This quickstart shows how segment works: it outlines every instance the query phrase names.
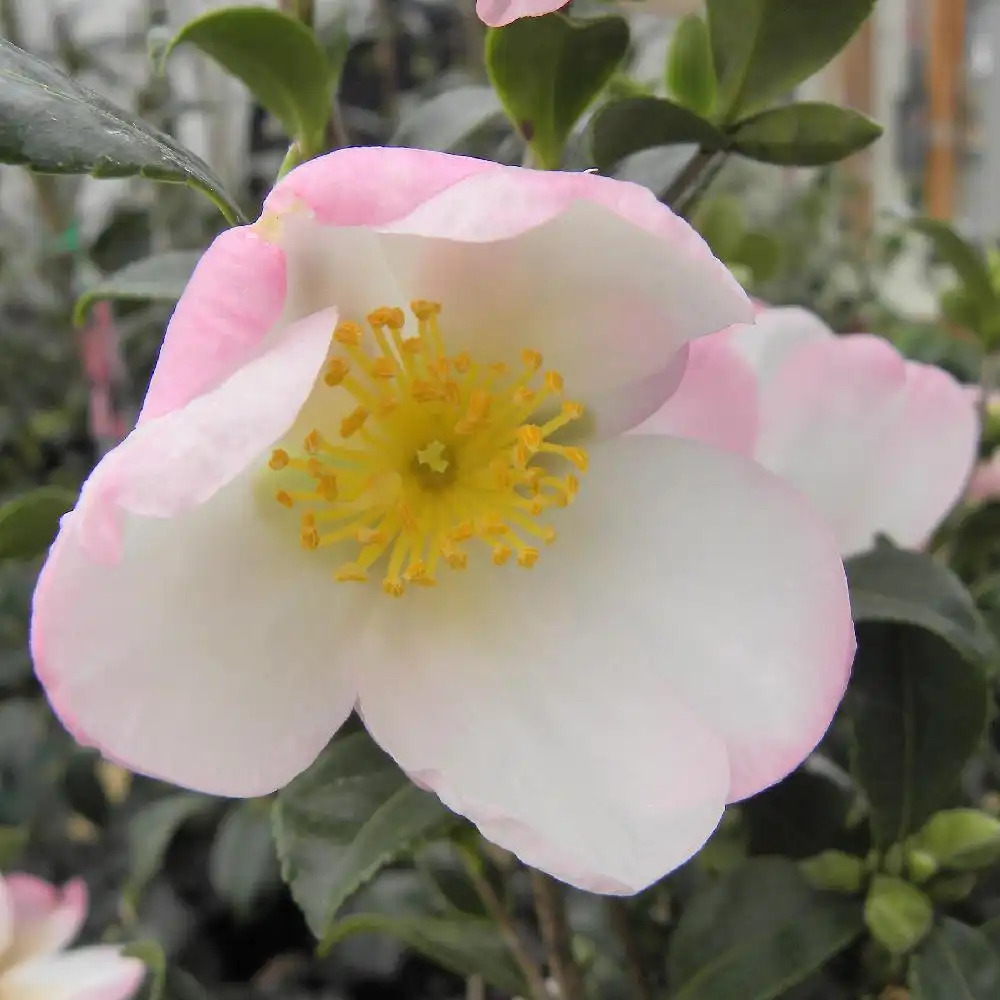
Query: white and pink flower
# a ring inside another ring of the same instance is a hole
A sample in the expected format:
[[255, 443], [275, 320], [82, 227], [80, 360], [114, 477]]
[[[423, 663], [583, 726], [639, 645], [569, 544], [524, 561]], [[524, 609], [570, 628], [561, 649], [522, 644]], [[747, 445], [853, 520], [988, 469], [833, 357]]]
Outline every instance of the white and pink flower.
[[60, 889], [34, 876], [15, 873], [0, 878], [0, 996], [5, 1000], [126, 1000], [134, 995], [144, 977], [144, 965], [139, 959], [123, 956], [116, 946], [100, 945], [66, 949], [80, 931], [87, 913], [87, 890], [82, 880], [71, 881]]
[[[749, 455], [807, 495], [832, 526], [845, 557], [870, 549], [879, 533], [904, 547], [921, 548], [962, 496], [975, 463], [979, 434], [975, 395], [938, 367], [905, 360], [886, 340], [866, 334], [835, 336], [817, 317], [797, 307], [760, 310], [753, 325], [722, 332], [694, 344], [688, 370], [676, 395], [639, 430], [675, 433]], [[720, 392], [724, 377], [735, 387]]]
[[752, 317], [746, 295], [697, 235], [643, 188], [588, 174], [547, 173], [407, 149], [346, 149], [307, 163], [280, 181], [257, 224], [224, 232], [205, 254], [171, 320], [137, 428], [96, 467], [51, 550], [35, 596], [31, 644], [38, 673], [59, 716], [81, 742], [138, 771], [212, 793], [251, 797], [275, 790], [308, 766], [355, 707], [373, 736], [409, 774], [523, 860], [578, 885], [606, 893], [638, 891], [689, 857], [713, 831], [726, 804], [752, 794], [787, 775], [822, 738], [844, 689], [855, 646], [844, 573], [831, 530], [794, 490], [750, 460], [674, 436], [622, 434], [658, 410], [680, 380], [690, 340]]

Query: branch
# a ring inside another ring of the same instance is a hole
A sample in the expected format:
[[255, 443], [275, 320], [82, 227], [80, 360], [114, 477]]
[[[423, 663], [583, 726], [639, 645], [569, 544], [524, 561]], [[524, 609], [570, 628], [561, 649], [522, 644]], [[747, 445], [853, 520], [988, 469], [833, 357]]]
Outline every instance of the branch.
[[565, 903], [561, 887], [552, 878], [532, 868], [530, 874], [539, 926], [546, 949], [551, 972], [558, 985], [560, 1000], [584, 1000], [585, 994], [582, 973], [572, 953], [570, 930], [566, 916]]
[[638, 948], [633, 934], [628, 909], [620, 899], [609, 899], [608, 906], [612, 929], [621, 946], [624, 957], [626, 970], [629, 980], [634, 1000], [652, 1000], [652, 996], [646, 981]]

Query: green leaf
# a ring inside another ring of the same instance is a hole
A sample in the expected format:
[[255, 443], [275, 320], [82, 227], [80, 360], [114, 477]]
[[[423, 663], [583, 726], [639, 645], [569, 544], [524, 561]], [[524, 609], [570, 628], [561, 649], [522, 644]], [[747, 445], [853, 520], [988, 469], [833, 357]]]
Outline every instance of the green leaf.
[[981, 321], [1000, 307], [1000, 296], [995, 288], [984, 256], [978, 249], [968, 242], [948, 223], [930, 218], [921, 218], [911, 221], [911, 227], [931, 240], [937, 255], [957, 272], [970, 303], [976, 310], [975, 320]]
[[741, 122], [731, 134], [732, 147], [743, 156], [767, 163], [788, 166], [820, 166], [837, 162], [868, 146], [882, 135], [882, 127], [856, 111], [820, 102], [803, 102], [765, 111]]
[[147, 989], [144, 993], [144, 1000], [161, 1000], [164, 994], [167, 967], [165, 954], [163, 948], [156, 940], [144, 940], [130, 943], [122, 947], [122, 956], [138, 958], [146, 965], [150, 975]]
[[707, 0], [708, 18], [715, 67], [719, 80], [719, 98], [717, 107], [728, 122], [771, 104], [827, 64], [846, 44], [873, 9], [875, 0], [714, 0]]
[[916, 626], [936, 634], [970, 661], [989, 666], [998, 658], [996, 640], [961, 581], [949, 570], [925, 554], [904, 550], [885, 544], [868, 553], [848, 560], [846, 564], [853, 616], [856, 623], [888, 622]]
[[39, 59], [0, 38], [0, 162], [18, 164], [44, 173], [89, 174], [98, 177], [142, 176], [154, 180], [185, 183], [206, 193], [231, 223], [245, 221], [238, 207], [206, 164], [172, 138], [135, 119], [133, 115], [117, 107]]
[[452, 150], [476, 131], [504, 113], [494, 89], [484, 86], [464, 86], [448, 90], [424, 102], [411, 114], [404, 118], [390, 141], [391, 145], [421, 148], [447, 152]]
[[231, 807], [220, 825], [210, 851], [208, 865], [209, 879], [215, 891], [231, 908], [238, 917], [245, 919], [249, 917], [254, 903], [264, 890], [281, 881], [276, 852], [272, 837], [270, 813], [266, 800], [249, 800]]
[[852, 769], [869, 800], [871, 829], [876, 846], [884, 849], [907, 838], [940, 808], [948, 804], [966, 763], [979, 744], [988, 717], [989, 687], [985, 674], [936, 633], [915, 627], [884, 622], [858, 625], [858, 649], [846, 707], [853, 726]]
[[813, 890], [793, 863], [782, 858], [753, 859], [733, 871], [704, 893], [696, 897], [683, 914], [670, 944], [669, 965], [675, 991], [670, 1000], [770, 1000], [804, 979], [850, 943], [863, 930], [860, 902]]
[[60, 517], [74, 506], [77, 496], [71, 491], [56, 487], [41, 487], [19, 496], [0, 506], [0, 562], [7, 560], [30, 560], [46, 552], [57, 534]]
[[199, 251], [178, 250], [155, 255], [129, 264], [120, 270], [103, 278], [100, 282], [83, 293], [76, 302], [73, 320], [76, 325], [83, 323], [90, 308], [95, 302], [103, 300], [176, 302], [180, 297], [195, 267], [202, 255]]
[[700, 117], [692, 111], [668, 100], [652, 97], [637, 97], [606, 104], [596, 115], [591, 128], [591, 145], [595, 163], [602, 172], [607, 173], [621, 160], [632, 154], [652, 147], [694, 143], [706, 150], [713, 151], [726, 148], [727, 137], [710, 122]]
[[147, 884], [159, 871], [171, 842], [182, 826], [189, 820], [215, 808], [218, 800], [195, 793], [178, 793], [163, 798], [143, 808], [132, 817], [128, 831], [130, 859], [130, 875], [126, 895], [134, 904]]
[[8, 826], [0, 826], [0, 871], [12, 869], [29, 841], [29, 831], [26, 827]]
[[1000, 820], [979, 810], [965, 808], [946, 810], [935, 814], [913, 838], [914, 845], [928, 853], [943, 866], [958, 870], [976, 869], [989, 866], [1000, 858]]
[[684, 17], [675, 29], [668, 54], [666, 80], [668, 92], [677, 103], [706, 118], [711, 115], [716, 99], [717, 83], [707, 23], [698, 14], [693, 13]]
[[279, 793], [274, 810], [274, 830], [283, 876], [315, 936], [327, 944], [333, 919], [345, 900], [387, 864], [410, 851], [433, 833], [445, 827], [453, 817], [434, 795], [418, 789], [382, 750], [364, 733], [354, 733], [335, 741], [313, 766]]
[[873, 879], [865, 903], [864, 914], [865, 922], [874, 938], [893, 954], [904, 954], [916, 946], [925, 936], [930, 929], [933, 919], [933, 905], [922, 891], [900, 878], [879, 874]]
[[196, 46], [247, 86], [261, 104], [279, 120], [290, 137], [298, 142], [303, 160], [316, 155], [325, 148], [325, 133], [332, 106], [331, 69], [326, 56], [310, 29], [298, 20], [276, 10], [255, 7], [224, 7], [209, 12], [185, 24], [165, 48], [160, 57], [161, 66], [177, 46], [190, 43]]
[[866, 873], [865, 863], [863, 859], [839, 850], [826, 850], [815, 856], [800, 862], [800, 869], [810, 884], [815, 888], [849, 894], [859, 893], [863, 886]]
[[721, 194], [703, 200], [698, 206], [691, 221], [694, 227], [708, 244], [714, 254], [721, 260], [728, 263], [736, 253], [746, 233], [745, 212], [742, 199], [730, 194]]
[[488, 983], [513, 996], [526, 996], [528, 991], [522, 975], [513, 961], [496, 927], [489, 921], [464, 916], [457, 918], [422, 917], [398, 917], [379, 914], [358, 914], [334, 923], [324, 945], [329, 946], [357, 933], [382, 933], [398, 938], [417, 951], [429, 957], [444, 967], [462, 976], [481, 975]]
[[909, 985], [912, 1000], [995, 1000], [1000, 993], [1000, 955], [982, 932], [950, 918], [945, 918], [930, 933], [909, 965]]
[[572, 22], [558, 13], [542, 17], [522, 18], [502, 28], [489, 29], [486, 44], [486, 65], [492, 83], [506, 112], [529, 145], [539, 166], [552, 170], [559, 166], [568, 137], [577, 121], [602, 89], [626, 54], [629, 42], [629, 31], [625, 19], [614, 16]]

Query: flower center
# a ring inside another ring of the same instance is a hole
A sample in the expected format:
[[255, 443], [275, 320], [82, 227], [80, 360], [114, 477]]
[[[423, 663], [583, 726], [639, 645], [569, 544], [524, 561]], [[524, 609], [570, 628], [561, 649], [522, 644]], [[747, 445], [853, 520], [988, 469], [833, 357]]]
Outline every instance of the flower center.
[[[438, 318], [442, 308], [436, 303], [415, 300], [410, 306], [417, 323], [416, 335], [404, 336], [405, 316], [401, 309], [381, 308], [368, 315], [369, 332], [353, 322], [340, 322], [333, 335], [336, 354], [328, 361], [322, 382], [350, 393], [355, 407], [341, 420], [337, 440], [329, 440], [315, 428], [304, 437], [299, 454], [280, 448], [273, 450], [268, 466], [287, 479], [275, 495], [280, 505], [301, 510], [300, 544], [310, 551], [351, 541], [360, 546], [353, 559], [335, 568], [336, 581], [364, 581], [376, 565], [384, 566], [382, 588], [389, 595], [402, 596], [408, 584], [433, 585], [441, 564], [457, 570], [466, 568], [469, 545], [484, 544], [497, 566], [514, 557], [519, 566], [530, 569], [540, 556], [537, 544], [555, 541], [555, 530], [540, 519], [548, 509], [568, 506], [580, 485], [574, 473], [559, 474], [561, 462], [585, 473], [588, 455], [581, 449], [552, 442], [551, 435], [583, 415], [583, 406], [563, 398], [563, 379], [556, 371], [542, 371], [543, 356], [529, 348], [521, 352], [522, 371], [511, 374], [505, 364], [482, 363], [465, 353], [446, 355]], [[553, 414], [541, 422], [531, 421], [540, 411]]]

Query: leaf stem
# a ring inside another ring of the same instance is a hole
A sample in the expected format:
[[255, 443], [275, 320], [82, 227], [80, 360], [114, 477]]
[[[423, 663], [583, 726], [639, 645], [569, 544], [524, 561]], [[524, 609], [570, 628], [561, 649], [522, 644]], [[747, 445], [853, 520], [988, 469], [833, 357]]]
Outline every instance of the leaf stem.
[[560, 1000], [584, 1000], [585, 994], [582, 972], [572, 953], [570, 930], [566, 914], [565, 901], [561, 886], [548, 876], [538, 870], [530, 869], [530, 875], [537, 917], [548, 957], [550, 970], [557, 983]]
[[699, 148], [681, 170], [661, 196], [660, 201], [673, 208], [708, 166], [716, 152]]
[[612, 929], [621, 947], [624, 956], [625, 966], [634, 1000], [652, 1000], [652, 996], [645, 978], [641, 958], [632, 928], [628, 909], [621, 899], [608, 899], [608, 908]]

